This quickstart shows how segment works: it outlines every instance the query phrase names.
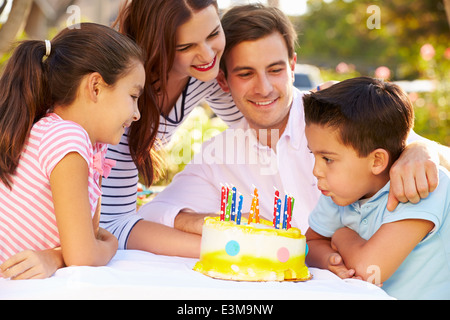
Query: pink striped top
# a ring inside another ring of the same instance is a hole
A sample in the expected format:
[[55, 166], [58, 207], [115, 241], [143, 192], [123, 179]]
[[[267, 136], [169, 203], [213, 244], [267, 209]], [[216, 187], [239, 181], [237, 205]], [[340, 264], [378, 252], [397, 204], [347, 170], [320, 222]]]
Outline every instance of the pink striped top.
[[100, 175], [94, 168], [94, 156], [98, 151], [104, 158], [107, 148], [102, 144], [97, 144], [93, 147], [86, 131], [79, 125], [73, 122], [63, 120], [57, 115], [53, 113], [38, 121], [33, 127], [28, 140], [25, 146], [15, 175], [13, 179], [13, 187], [10, 191], [4, 184], [0, 182], [0, 264], [15, 254], [28, 249], [37, 251], [55, 248], [60, 245], [59, 235], [57, 227], [50, 185], [50, 175], [58, 163], [68, 154], [74, 152], [78, 153], [87, 161], [89, 168], [89, 198], [92, 216], [94, 214], [101, 191], [98, 183]]

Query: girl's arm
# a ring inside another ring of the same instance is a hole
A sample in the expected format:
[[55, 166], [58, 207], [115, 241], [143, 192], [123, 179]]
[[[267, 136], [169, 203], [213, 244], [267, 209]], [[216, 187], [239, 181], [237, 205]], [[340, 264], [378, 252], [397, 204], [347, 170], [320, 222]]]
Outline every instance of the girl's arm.
[[331, 239], [322, 236], [310, 228], [309, 228], [305, 235], [307, 239], [307, 244], [309, 248], [309, 252], [306, 258], [306, 262], [308, 266], [313, 267], [317, 267], [323, 269], [327, 269], [334, 273], [343, 279], [353, 277], [356, 272], [352, 269], [348, 269], [344, 263], [339, 253], [331, 247]]
[[61, 248], [49, 249], [51, 250], [37, 251], [27, 250], [19, 253], [13, 256], [2, 264], [0, 267], [0, 277], [7, 278], [14, 280], [43, 279], [50, 277], [60, 268], [64, 267], [64, 263], [61, 252]]
[[434, 227], [434, 223], [426, 220], [414, 219], [408, 219], [382, 225], [378, 231], [367, 241], [363, 239], [354, 231], [348, 228], [342, 228], [336, 231], [332, 238], [332, 245], [341, 255], [344, 260], [346, 265], [355, 269], [356, 275], [367, 281], [374, 281], [377, 285], [382, 283], [388, 279], [394, 273], [409, 254], [423, 239]]
[[77, 265], [82, 266], [102, 266], [107, 264], [117, 251], [118, 243], [116, 238], [111, 235], [106, 231], [102, 230], [102, 235], [98, 238], [94, 229], [89, 200], [88, 183], [88, 165], [82, 156], [77, 153], [68, 153], [57, 165], [53, 170], [50, 180], [56, 217], [60, 238], [63, 258], [67, 266]]

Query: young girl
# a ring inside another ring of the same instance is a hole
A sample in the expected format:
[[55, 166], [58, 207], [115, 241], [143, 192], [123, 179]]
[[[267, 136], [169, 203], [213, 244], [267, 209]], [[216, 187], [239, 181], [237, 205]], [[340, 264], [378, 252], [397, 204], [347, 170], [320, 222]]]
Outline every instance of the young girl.
[[0, 80], [0, 203], [0, 275], [6, 278], [23, 279], [50, 277], [59, 267], [74, 265], [100, 266], [107, 264], [114, 255], [118, 246], [117, 240], [110, 232], [98, 228], [101, 189], [99, 185], [101, 176], [107, 176], [113, 163], [109, 160], [105, 160], [106, 144], [118, 144], [127, 126], [140, 119], [137, 102], [145, 83], [142, 52], [135, 43], [108, 27], [85, 23], [78, 29], [65, 29], [51, 41], [26, 41], [20, 44], [9, 61]]
[[[217, 2], [213, 0], [151, 0], [147, 1], [131, 1], [119, 14], [117, 23], [120, 31], [136, 41], [146, 52], [145, 70], [147, 77], [143, 95], [139, 102], [141, 114], [148, 120], [133, 124], [118, 146], [109, 146], [108, 157], [117, 160], [117, 166], [112, 170], [110, 178], [103, 180], [102, 188], [104, 193], [102, 208], [101, 225], [119, 238], [119, 248], [139, 249], [154, 252], [160, 248], [154, 240], [155, 232], [150, 224], [136, 214], [136, 207], [138, 172], [147, 185], [151, 185], [154, 173], [151, 156], [151, 152], [155, 139], [159, 138], [164, 142], [169, 140], [172, 134], [194, 108], [203, 100], [207, 101], [214, 112], [227, 123], [231, 125], [241, 119], [242, 115], [235, 105], [230, 94], [222, 91], [216, 80], [219, 70], [219, 66], [225, 45], [225, 39], [220, 20]], [[186, 250], [178, 244], [169, 252], [157, 252], [167, 254], [198, 256], [199, 252]]]

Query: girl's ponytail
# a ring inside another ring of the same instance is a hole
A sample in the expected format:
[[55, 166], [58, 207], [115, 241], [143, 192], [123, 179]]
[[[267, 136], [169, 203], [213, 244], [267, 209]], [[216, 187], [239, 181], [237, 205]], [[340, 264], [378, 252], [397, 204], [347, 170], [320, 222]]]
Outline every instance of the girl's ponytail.
[[51, 95], [48, 88], [47, 73], [47, 68], [43, 58], [46, 54], [46, 43], [43, 41], [25, 41], [18, 46], [9, 60], [0, 79], [0, 180], [11, 189], [11, 177], [14, 173], [19, 163], [20, 157], [30, 131], [33, 124], [44, 116], [51, 103], [50, 99]]
[[98, 72], [109, 86], [113, 86], [118, 80], [129, 72], [136, 62], [144, 63], [143, 53], [139, 46], [130, 39], [109, 27], [91, 23], [82, 23], [79, 29], [63, 29], [51, 42], [45, 41], [25, 41], [18, 46], [9, 61], [0, 80], [0, 181], [12, 189], [12, 178], [18, 165], [22, 151], [33, 124], [53, 110], [54, 106], [68, 107], [75, 101], [82, 79], [91, 73]]

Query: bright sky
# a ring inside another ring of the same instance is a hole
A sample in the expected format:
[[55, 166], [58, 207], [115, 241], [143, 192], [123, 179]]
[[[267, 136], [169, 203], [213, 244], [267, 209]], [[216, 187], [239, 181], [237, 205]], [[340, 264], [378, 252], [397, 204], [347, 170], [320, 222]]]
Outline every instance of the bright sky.
[[[280, 4], [281, 8], [286, 14], [291, 15], [299, 15], [305, 13], [306, 9], [306, 0], [280, 0]], [[230, 5], [241, 4], [249, 3], [260, 2], [264, 4], [268, 4], [266, 0], [257, 1], [249, 0], [218, 0], [220, 8], [226, 8], [230, 6]]]

